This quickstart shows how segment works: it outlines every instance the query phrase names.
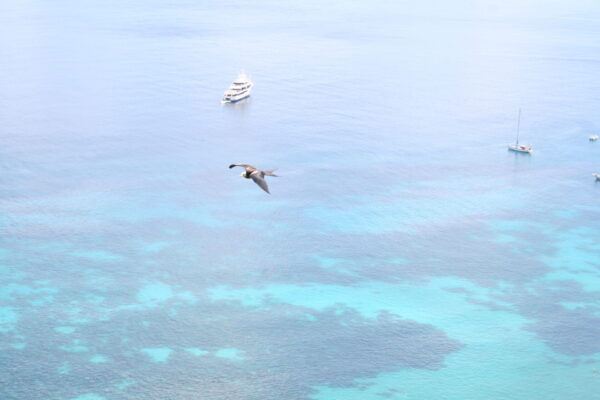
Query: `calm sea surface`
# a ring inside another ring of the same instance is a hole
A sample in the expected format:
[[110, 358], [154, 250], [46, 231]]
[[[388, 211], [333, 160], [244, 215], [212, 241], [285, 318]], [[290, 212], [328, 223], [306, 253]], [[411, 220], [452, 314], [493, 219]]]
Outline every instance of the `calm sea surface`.
[[[360, 400], [413, 399], [594, 400], [600, 391], [600, 186], [590, 174], [600, 171], [600, 143], [587, 142], [589, 134], [600, 133], [600, 5], [595, 1], [278, 1], [104, 0], [48, 2], [25, 0], [0, 3], [0, 399], [5, 400]], [[272, 196], [227, 168], [231, 162], [250, 163], [265, 169], [278, 168], [279, 178], [269, 178]], [[221, 107], [221, 94], [243, 68], [256, 84], [250, 100]], [[515, 140], [518, 108], [523, 108], [520, 140], [535, 147], [531, 156], [507, 152], [506, 144]]]

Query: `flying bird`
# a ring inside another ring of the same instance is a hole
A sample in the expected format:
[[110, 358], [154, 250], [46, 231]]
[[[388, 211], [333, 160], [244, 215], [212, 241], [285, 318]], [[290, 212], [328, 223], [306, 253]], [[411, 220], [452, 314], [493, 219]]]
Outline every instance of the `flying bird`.
[[266, 176], [279, 177], [273, 173], [275, 169], [271, 170], [267, 170], [263, 171], [251, 165], [247, 164], [231, 164], [229, 167], [230, 169], [236, 167], [244, 167], [244, 172], [240, 175], [247, 179], [251, 179], [260, 187], [266, 192], [270, 194], [268, 186], [264, 178]]

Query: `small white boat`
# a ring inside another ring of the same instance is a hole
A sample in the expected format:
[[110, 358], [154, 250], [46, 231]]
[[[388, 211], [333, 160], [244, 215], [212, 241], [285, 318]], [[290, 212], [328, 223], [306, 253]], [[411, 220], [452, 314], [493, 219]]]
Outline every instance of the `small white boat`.
[[508, 147], [508, 149], [512, 151], [524, 153], [531, 153], [532, 151], [532, 147], [528, 146], [520, 145], [518, 143], [513, 145], [509, 144]]
[[517, 132], [516, 140], [515, 144], [509, 144], [507, 148], [511, 151], [522, 153], [526, 153], [530, 154], [533, 150], [531, 146], [528, 146], [519, 144], [520, 119], [521, 115], [521, 109], [519, 109]]
[[222, 100], [220, 104], [230, 103], [234, 103], [245, 99], [250, 96], [251, 91], [253, 84], [244, 72], [241, 72], [235, 80], [225, 92]]
[[592, 135], [590, 136], [589, 137], [589, 141], [594, 141], [598, 140], [599, 136], [597, 135]]
[[595, 173], [591, 175], [596, 178], [596, 181], [600, 181], [600, 174]]

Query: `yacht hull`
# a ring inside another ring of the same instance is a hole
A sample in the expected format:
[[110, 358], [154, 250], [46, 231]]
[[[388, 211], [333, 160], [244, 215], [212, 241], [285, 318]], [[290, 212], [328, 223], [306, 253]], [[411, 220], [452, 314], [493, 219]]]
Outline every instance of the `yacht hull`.
[[247, 94], [246, 96], [238, 98], [238, 99], [223, 100], [222, 99], [221, 104], [234, 103], [241, 101], [251, 96], [249, 95], [251, 94]]

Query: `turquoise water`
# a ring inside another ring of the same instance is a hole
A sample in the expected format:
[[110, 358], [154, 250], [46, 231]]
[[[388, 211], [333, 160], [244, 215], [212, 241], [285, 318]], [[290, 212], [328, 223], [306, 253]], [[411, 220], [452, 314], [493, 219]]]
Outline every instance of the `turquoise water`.
[[[353, 399], [423, 399], [594, 400], [600, 390], [600, 187], [590, 175], [600, 171], [600, 145], [586, 139], [599, 131], [600, 6], [591, 1], [557, 2], [434, 1], [258, 2], [58, 1], [46, 4], [30, 1], [0, 3], [0, 283], [0, 398], [24, 400]], [[241, 68], [250, 74], [256, 86], [249, 100], [226, 108], [218, 104], [222, 94]], [[265, 169], [278, 168], [279, 178], [268, 179], [271, 196], [226, 167], [233, 162], [248, 162]], [[505, 145], [514, 140], [518, 107], [523, 109], [520, 139], [535, 146], [532, 156], [508, 153]]]

